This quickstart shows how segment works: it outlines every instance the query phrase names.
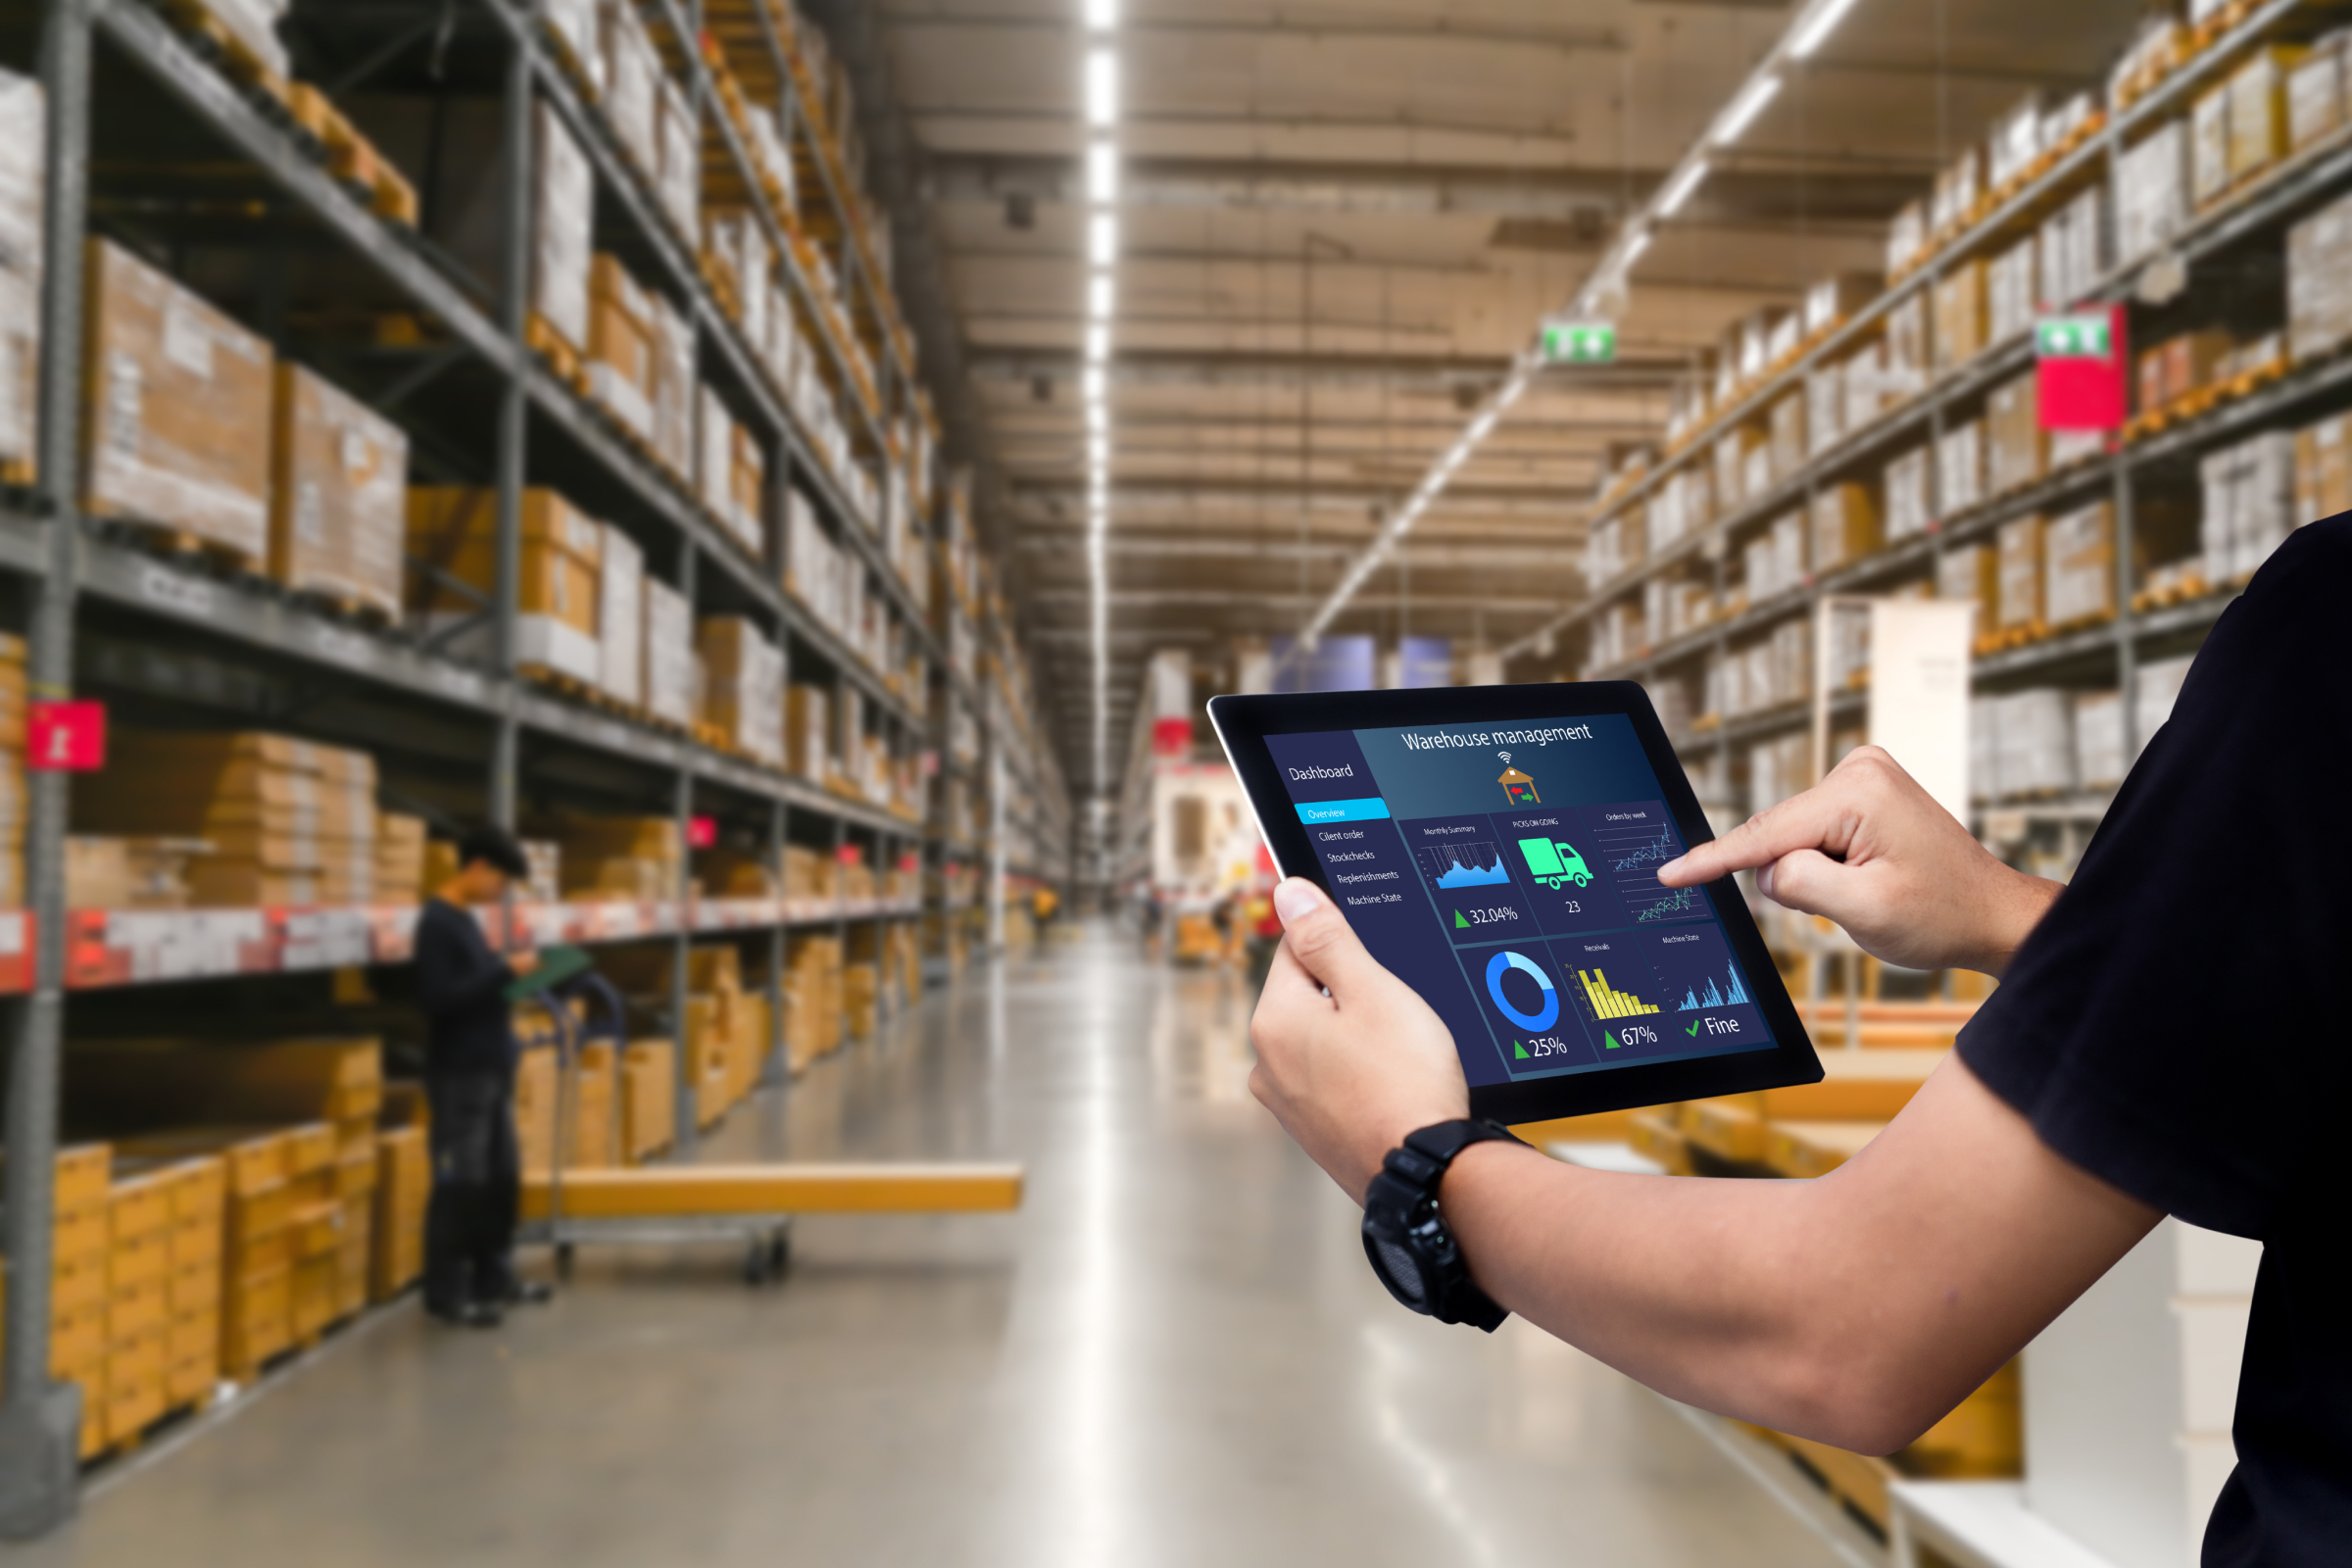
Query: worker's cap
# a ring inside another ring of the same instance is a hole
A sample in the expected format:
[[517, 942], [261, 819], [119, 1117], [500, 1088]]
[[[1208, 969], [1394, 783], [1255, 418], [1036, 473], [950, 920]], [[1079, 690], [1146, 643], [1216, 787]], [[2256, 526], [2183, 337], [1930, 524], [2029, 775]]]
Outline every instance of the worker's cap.
[[528, 861], [517, 842], [511, 834], [495, 826], [481, 826], [466, 832], [458, 843], [458, 859], [461, 867], [481, 860], [511, 878], [523, 879], [529, 876]]

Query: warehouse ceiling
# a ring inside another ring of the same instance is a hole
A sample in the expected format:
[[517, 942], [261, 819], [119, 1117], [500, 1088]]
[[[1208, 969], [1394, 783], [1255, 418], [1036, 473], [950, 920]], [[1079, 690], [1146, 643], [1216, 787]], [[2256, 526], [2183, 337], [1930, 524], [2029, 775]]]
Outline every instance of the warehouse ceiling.
[[[1790, 23], [1787, 6], [1622, 0], [1123, 0], [1111, 37], [1121, 54], [1117, 285], [1108, 367], [1110, 501], [1106, 533], [1109, 768], [1124, 760], [1144, 659], [1165, 645], [1222, 663], [1238, 639], [1295, 634], [1497, 385], [1542, 318], [1564, 307], [1619, 232]], [[2129, 33], [2140, 0], [1859, 1], [1658, 237], [1635, 271], [1614, 367], [1545, 371], [1330, 629], [1499, 647], [1579, 599], [1586, 517], [1614, 447], [1657, 435], [1668, 382], [1736, 319], [1763, 303], [1792, 304], [1809, 280], [1881, 263], [1886, 218], [2024, 96], [2092, 85]], [[915, 197], [897, 213], [898, 263], [961, 446], [983, 469], [987, 521], [1011, 559], [1019, 612], [1075, 786], [1100, 789], [1091, 752], [1094, 639], [1087, 549], [1087, 434], [1080, 392], [1089, 267], [1080, 0], [831, 0], [816, 7], [856, 73], [876, 189]], [[2038, 69], [2017, 67], [2023, 37]]]

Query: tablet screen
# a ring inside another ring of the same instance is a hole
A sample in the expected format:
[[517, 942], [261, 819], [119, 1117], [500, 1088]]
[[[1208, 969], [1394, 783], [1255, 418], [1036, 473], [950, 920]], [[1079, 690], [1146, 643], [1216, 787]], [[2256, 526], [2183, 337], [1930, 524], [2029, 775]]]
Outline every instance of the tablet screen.
[[1451, 1029], [1473, 1086], [1776, 1048], [1772, 1035], [1704, 889], [1667, 889], [1654, 873], [1686, 847], [1631, 721], [1622, 713], [1544, 720], [1265, 735], [1264, 739], [1333, 894], [1372, 955], [1425, 998]]

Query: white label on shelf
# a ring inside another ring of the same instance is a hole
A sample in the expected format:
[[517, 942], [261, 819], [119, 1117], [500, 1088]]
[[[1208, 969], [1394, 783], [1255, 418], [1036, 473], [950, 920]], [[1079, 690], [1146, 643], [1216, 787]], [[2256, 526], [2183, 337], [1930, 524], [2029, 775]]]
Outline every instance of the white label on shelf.
[[152, 564], [142, 564], [138, 568], [137, 586], [140, 596], [150, 603], [192, 616], [210, 618], [216, 614], [217, 598], [213, 585]]
[[355, 907], [316, 909], [291, 913], [286, 917], [281, 965], [288, 970], [325, 968], [368, 963], [371, 956], [371, 923], [368, 909]]
[[348, 665], [365, 666], [373, 663], [373, 651], [368, 639], [360, 634], [315, 621], [309, 626], [310, 639], [316, 652], [322, 657]]
[[12, 913], [0, 917], [0, 956], [14, 956], [23, 955], [26, 949], [26, 917], [22, 913]]

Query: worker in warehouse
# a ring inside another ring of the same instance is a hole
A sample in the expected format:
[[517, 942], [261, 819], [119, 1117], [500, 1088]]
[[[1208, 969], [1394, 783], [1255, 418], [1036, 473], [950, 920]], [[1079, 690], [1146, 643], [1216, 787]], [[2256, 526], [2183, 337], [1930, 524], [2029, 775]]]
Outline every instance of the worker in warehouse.
[[[1432, 1232], [1425, 1296], [1447, 1320], [1497, 1322], [1506, 1308], [1674, 1398], [1869, 1455], [1898, 1449], [1982, 1384], [2168, 1215], [2264, 1244], [2233, 1424], [2237, 1464], [2206, 1530], [2206, 1567], [2343, 1561], [2352, 1536], [2352, 1345], [2339, 1326], [2351, 1280], [2330, 1128], [2350, 1077], [2335, 1002], [2352, 943], [2345, 841], [2331, 832], [2352, 768], [2352, 676], [2339, 657], [2352, 548], [2350, 514], [2295, 532], [2224, 613], [2066, 888], [1996, 861], [1882, 750], [1861, 748], [1815, 788], [1660, 868], [1662, 882], [1689, 887], [1752, 867], [1767, 898], [1838, 921], [1865, 951], [1902, 967], [1971, 967], [2003, 980], [1907, 1108], [1853, 1160], [1812, 1182], [1669, 1179], [1583, 1170], [1509, 1140], [1471, 1142], [1436, 1177]], [[1254, 1019], [1254, 1091], [1319, 1164], [1357, 1200], [1408, 1133], [1467, 1117], [1468, 1090], [1446, 1028], [1423, 1001], [1372, 959], [1325, 894], [1296, 878], [1275, 890], [1287, 934]], [[2265, 849], [2231, 878], [2229, 844]]]
[[496, 1328], [510, 1305], [547, 1300], [550, 1287], [518, 1278], [511, 1257], [519, 1200], [520, 1164], [513, 1110], [516, 1053], [507, 987], [538, 966], [535, 953], [495, 953], [470, 906], [496, 905], [529, 869], [519, 845], [504, 830], [486, 826], [467, 833], [458, 845], [459, 869], [422, 906], [416, 929], [414, 964], [418, 1000], [429, 1023], [425, 1077], [430, 1112], [432, 1182], [425, 1236], [424, 1296], [427, 1312], [445, 1324]]

